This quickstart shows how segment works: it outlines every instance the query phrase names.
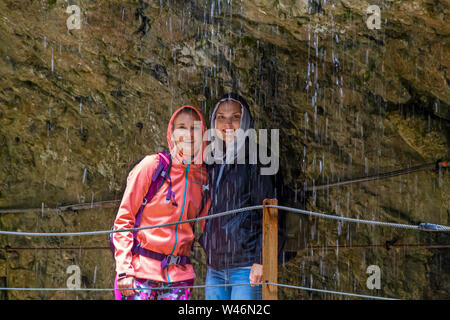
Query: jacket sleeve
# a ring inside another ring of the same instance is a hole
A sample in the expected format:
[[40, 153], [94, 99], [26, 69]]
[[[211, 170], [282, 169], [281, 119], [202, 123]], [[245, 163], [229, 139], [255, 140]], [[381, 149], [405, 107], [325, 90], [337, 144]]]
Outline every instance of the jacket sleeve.
[[252, 174], [252, 183], [253, 189], [251, 193], [252, 201], [252, 205], [262, 205], [265, 198], [266, 199], [270, 199], [275, 197], [274, 190], [273, 179], [271, 175], [261, 175], [260, 168], [255, 166], [255, 170]]
[[[209, 192], [206, 192], [205, 194], [205, 198], [203, 201], [203, 207], [199, 215], [199, 217], [203, 217], [206, 216], [209, 210], [211, 204], [211, 200], [209, 196]], [[203, 233], [206, 222], [206, 220], [200, 220], [199, 223], [200, 221], [201, 232]]]
[[[256, 165], [252, 167], [251, 178], [251, 185], [253, 189], [251, 195], [252, 205], [262, 205], [265, 198], [273, 198], [274, 194], [273, 177], [270, 175], [261, 175], [261, 166]], [[262, 209], [258, 211], [257, 219], [253, 222], [259, 230], [258, 231], [258, 238], [255, 250], [255, 263], [262, 264]]]
[[[157, 159], [158, 155], [153, 155], [146, 157], [131, 170], [127, 178], [127, 183], [119, 209], [114, 224], [114, 230], [133, 228], [135, 221], [135, 217], [150, 186], [151, 182], [151, 178], [156, 169], [158, 163]], [[116, 271], [118, 274], [125, 273], [130, 276], [136, 276], [132, 264], [132, 256], [131, 249], [133, 245], [133, 234], [130, 230], [126, 232], [121, 232], [113, 233], [113, 241], [115, 248]]]
[[[202, 200], [202, 208], [200, 212], [199, 217], [203, 217], [207, 215], [211, 206], [211, 188], [212, 190], [211, 180], [209, 176], [210, 172], [209, 173], [210, 169], [207, 165], [206, 168], [206, 176], [205, 183], [208, 187], [205, 191]], [[200, 220], [199, 222], [200, 224], [202, 234], [204, 232], [204, 228], [207, 220]]]

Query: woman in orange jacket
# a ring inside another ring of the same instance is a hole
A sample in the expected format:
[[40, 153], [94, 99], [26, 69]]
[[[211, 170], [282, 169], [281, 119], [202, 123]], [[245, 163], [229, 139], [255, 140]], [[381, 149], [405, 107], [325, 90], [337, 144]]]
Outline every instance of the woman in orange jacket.
[[[133, 228], [135, 224], [136, 214], [141, 206], [145, 206], [140, 217], [139, 227], [143, 227], [169, 223], [175, 223], [205, 215], [209, 206], [206, 195], [206, 169], [203, 163], [203, 151], [205, 144], [202, 138], [206, 128], [201, 113], [192, 106], [184, 106], [175, 111], [170, 120], [167, 132], [167, 141], [169, 146], [171, 161], [170, 171], [160, 187], [149, 202], [143, 201], [149, 189], [156, 170], [158, 170], [162, 155], [158, 154], [148, 155], [133, 168], [128, 175], [126, 188], [115, 221], [114, 230]], [[138, 230], [134, 236], [132, 231], [112, 233], [115, 250], [117, 288], [131, 290], [120, 290], [123, 299], [133, 300], [142, 299], [175, 300], [190, 299], [191, 289], [172, 289], [170, 287], [193, 286], [195, 274], [189, 258], [194, 239], [193, 223], [183, 223], [164, 227]], [[151, 289], [165, 287], [164, 291]]]

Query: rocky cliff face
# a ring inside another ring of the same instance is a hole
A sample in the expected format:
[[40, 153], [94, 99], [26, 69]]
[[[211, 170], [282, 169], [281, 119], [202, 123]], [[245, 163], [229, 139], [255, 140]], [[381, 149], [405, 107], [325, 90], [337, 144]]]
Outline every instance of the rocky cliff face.
[[[390, 171], [450, 158], [450, 120], [448, 3], [428, 0], [406, 1], [285, 0], [225, 1], [46, 1], [1, 1], [0, 6], [0, 208], [0, 230], [55, 232], [106, 230], [111, 227], [118, 206], [97, 208], [94, 203], [109, 200], [120, 200], [129, 168], [138, 158], [166, 148], [166, 125], [171, 114], [179, 105], [190, 104], [196, 106], [207, 116], [216, 98], [226, 91], [236, 89], [249, 100], [258, 128], [280, 128], [280, 162], [287, 184], [297, 188]], [[280, 267], [279, 282], [349, 292], [412, 299], [448, 299], [450, 290], [449, 248], [394, 245], [449, 245], [449, 235], [385, 228], [290, 216], [290, 248], [298, 251], [297, 257]], [[450, 225], [450, 185], [447, 172], [427, 170], [386, 179], [343, 186], [310, 193], [305, 204], [293, 201], [294, 205], [311, 210], [352, 217], [410, 224], [428, 222]], [[108, 249], [107, 236], [58, 238], [0, 236], [0, 287], [67, 287], [69, 265], [79, 265], [83, 287], [111, 288], [115, 264]], [[7, 291], [1, 297], [9, 299], [112, 299], [112, 293]], [[280, 298], [338, 299], [343, 297], [280, 288]], [[366, 285], [368, 265], [379, 265], [381, 272], [381, 290], [369, 290]], [[80, 29], [69, 29], [66, 8], [76, 4], [80, 9]], [[205, 272], [202, 251], [196, 248], [194, 258], [198, 272], [197, 284], [203, 283]], [[80, 209], [57, 211], [56, 207], [75, 203], [93, 204]], [[366, 9], [375, 4], [380, 10], [380, 19]], [[193, 297], [202, 298], [204, 293], [197, 291]]]

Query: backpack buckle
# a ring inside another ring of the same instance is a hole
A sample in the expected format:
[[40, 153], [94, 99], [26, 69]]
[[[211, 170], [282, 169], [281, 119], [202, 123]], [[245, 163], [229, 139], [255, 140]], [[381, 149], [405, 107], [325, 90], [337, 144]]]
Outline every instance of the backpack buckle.
[[173, 264], [177, 265], [180, 264], [181, 260], [181, 256], [179, 256], [167, 255], [166, 260], [166, 261], [168, 265]]

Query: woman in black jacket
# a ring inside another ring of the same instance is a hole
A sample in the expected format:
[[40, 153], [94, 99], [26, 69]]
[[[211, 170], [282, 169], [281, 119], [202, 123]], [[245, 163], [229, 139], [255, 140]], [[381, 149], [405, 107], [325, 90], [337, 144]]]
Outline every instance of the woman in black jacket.
[[[207, 160], [211, 201], [211, 205], [208, 215], [235, 209], [257, 205], [261, 205], [264, 199], [274, 197], [274, 177], [270, 175], [261, 175], [262, 166], [257, 159], [258, 150], [253, 148], [252, 140], [248, 134], [253, 128], [253, 121], [247, 104], [241, 96], [233, 93], [227, 93], [216, 104], [211, 115], [211, 128], [215, 130], [212, 152]], [[262, 281], [262, 215], [261, 210], [251, 210], [207, 220], [200, 242], [205, 251], [208, 268], [205, 285], [254, 283]], [[210, 300], [234, 300], [261, 299], [261, 286], [241, 285], [243, 286], [227, 286], [207, 287], [205, 291], [205, 299]]]

